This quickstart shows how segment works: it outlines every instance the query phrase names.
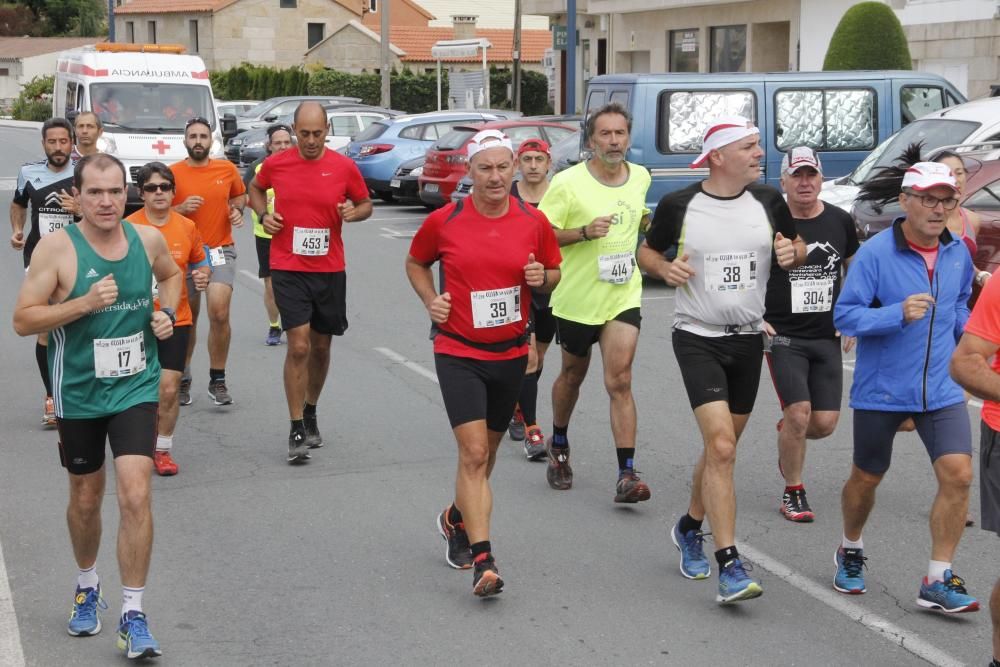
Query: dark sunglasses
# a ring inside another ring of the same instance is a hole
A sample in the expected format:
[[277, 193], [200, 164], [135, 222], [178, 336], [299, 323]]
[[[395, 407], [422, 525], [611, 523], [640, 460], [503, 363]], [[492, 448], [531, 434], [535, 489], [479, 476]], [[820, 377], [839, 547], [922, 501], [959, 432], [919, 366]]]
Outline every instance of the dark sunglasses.
[[189, 128], [192, 124], [202, 124], [211, 129], [211, 125], [209, 121], [203, 117], [197, 116], [186, 121], [185, 129]]
[[167, 182], [154, 184], [150, 183], [142, 185], [142, 191], [146, 193], [153, 193], [158, 191], [165, 192], [169, 192], [174, 190], [174, 184]]

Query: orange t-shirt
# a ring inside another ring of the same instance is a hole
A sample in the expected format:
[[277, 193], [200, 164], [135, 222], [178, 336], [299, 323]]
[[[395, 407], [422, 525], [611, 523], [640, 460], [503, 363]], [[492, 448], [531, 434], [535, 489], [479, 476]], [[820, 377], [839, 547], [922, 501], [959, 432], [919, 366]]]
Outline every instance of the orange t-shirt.
[[[965, 332], [979, 337], [992, 343], [1000, 345], [1000, 275], [988, 281], [980, 294], [965, 328]], [[994, 431], [1000, 431], [1000, 403], [984, 399], [981, 417]], [[991, 361], [991, 366], [994, 372], [1000, 373], [1000, 355], [995, 355]]]
[[[131, 215], [126, 219], [135, 224], [151, 226], [159, 230], [165, 239], [169, 250], [183, 277], [181, 298], [177, 307], [175, 326], [193, 325], [193, 318], [187, 295], [186, 280], [189, 265], [204, 262], [206, 255], [200, 234], [193, 221], [172, 210], [166, 224], [162, 226], [154, 225], [148, 218], [144, 207]], [[154, 307], [159, 308], [158, 299]]]
[[177, 206], [190, 196], [195, 195], [203, 197], [204, 201], [200, 207], [189, 216], [195, 223], [205, 243], [211, 248], [233, 244], [232, 227], [229, 221], [229, 200], [245, 193], [245, 186], [237, 169], [230, 161], [211, 159], [205, 167], [192, 167], [184, 160], [169, 166], [175, 177], [176, 187], [173, 205]]

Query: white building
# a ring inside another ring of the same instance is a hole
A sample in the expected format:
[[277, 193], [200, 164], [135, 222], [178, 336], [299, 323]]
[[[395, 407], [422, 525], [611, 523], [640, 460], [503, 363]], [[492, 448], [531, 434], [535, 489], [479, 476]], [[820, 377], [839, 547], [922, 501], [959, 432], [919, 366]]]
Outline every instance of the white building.
[[58, 53], [65, 50], [104, 41], [102, 38], [88, 37], [62, 37], [50, 38], [28, 37], [0, 37], [0, 103], [6, 105], [19, 95], [23, 85], [35, 77], [54, 74]]

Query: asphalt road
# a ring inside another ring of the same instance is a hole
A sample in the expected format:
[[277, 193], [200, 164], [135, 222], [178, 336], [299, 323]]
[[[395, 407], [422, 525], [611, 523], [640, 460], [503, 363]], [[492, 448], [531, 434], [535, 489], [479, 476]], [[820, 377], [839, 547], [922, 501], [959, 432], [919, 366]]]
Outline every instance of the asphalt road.
[[[810, 448], [805, 477], [817, 521], [810, 525], [791, 525], [776, 512], [783, 484], [776, 466], [775, 421], [781, 415], [767, 375], [737, 463], [738, 543], [765, 587], [763, 598], [727, 608], [714, 603], [717, 580], [695, 582], [682, 579], [668, 529], [686, 509], [690, 474], [701, 444], [669, 343], [673, 292], [662, 285], [646, 286], [634, 385], [639, 415], [638, 465], [652, 489], [651, 501], [632, 507], [612, 504], [616, 471], [606, 397], [596, 372], [585, 385], [570, 431], [576, 479], [571, 492], [550, 491], [541, 464], [526, 462], [518, 445], [505, 441], [494, 476], [493, 544], [507, 587], [500, 597], [482, 602], [471, 595], [471, 574], [447, 568], [433, 519], [451, 498], [456, 452], [434, 377], [426, 314], [406, 282], [402, 264], [423, 209], [379, 204], [372, 220], [347, 227], [349, 332], [335, 341], [330, 379], [318, 411], [326, 444], [305, 467], [285, 464], [287, 425], [281, 378], [284, 349], [263, 346], [266, 325], [249, 224], [237, 233], [240, 272], [232, 308], [233, 337], [228, 376], [235, 405], [216, 409], [206, 398], [207, 357], [202, 343], [195, 358], [195, 403], [183, 409], [174, 444], [180, 475], [154, 479], [155, 548], [144, 604], [168, 665], [734, 664], [738, 665], [985, 664], [991, 648], [988, 611], [952, 618], [920, 610], [914, 602], [929, 554], [928, 513], [935, 480], [918, 437], [903, 434], [865, 536], [869, 593], [850, 598], [831, 591], [833, 553], [840, 537], [839, 493], [852, 457], [850, 412], [834, 435]], [[71, 638], [65, 630], [76, 574], [64, 521], [67, 483], [58, 462], [55, 433], [39, 427], [43, 396], [30, 339], [19, 339], [8, 325], [0, 328], [2, 430], [0, 458], [0, 665], [105, 665], [125, 662], [113, 645], [120, 587], [114, 555], [117, 513], [112, 476], [104, 509], [105, 534], [98, 568], [110, 608], [97, 638]], [[997, 537], [974, 528], [966, 532], [955, 567], [985, 604], [997, 572]], [[8, 207], [18, 164], [41, 154], [36, 131], [0, 128], [0, 208]], [[21, 258], [8, 248], [0, 270], [0, 320], [8, 323], [22, 273]], [[550, 423], [549, 391], [559, 358], [551, 352], [540, 390], [540, 423]], [[978, 491], [973, 489], [973, 515], [978, 515]]]

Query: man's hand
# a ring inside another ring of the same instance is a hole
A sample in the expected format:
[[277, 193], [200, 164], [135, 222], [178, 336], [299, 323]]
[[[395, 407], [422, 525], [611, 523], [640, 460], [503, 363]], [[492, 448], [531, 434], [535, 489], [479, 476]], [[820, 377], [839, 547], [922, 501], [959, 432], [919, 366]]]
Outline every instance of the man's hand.
[[197, 195], [191, 195], [178, 205], [174, 207], [176, 211], [186, 216], [197, 211], [204, 202], [204, 198]]
[[266, 215], [261, 219], [261, 223], [265, 231], [272, 236], [280, 231], [283, 227], [283, 216], [279, 213], [271, 213]]
[[605, 237], [608, 235], [612, 222], [612, 215], [596, 217], [591, 223], [584, 228], [587, 239], [593, 239]]
[[173, 325], [168, 315], [159, 310], [153, 312], [151, 319], [151, 327], [154, 335], [158, 340], [163, 340], [172, 336], [173, 332]]
[[229, 209], [229, 216], [228, 216], [230, 224], [235, 228], [240, 228], [244, 223], [244, 216], [242, 211], [237, 207], [231, 205]]
[[935, 302], [933, 296], [928, 293], [922, 293], [909, 296], [903, 303], [903, 314], [906, 322], [913, 322], [923, 318], [928, 310]]
[[196, 290], [200, 292], [206, 290], [210, 280], [210, 269], [207, 267], [200, 267], [191, 271], [192, 280]]
[[18, 231], [12, 233], [10, 241], [12, 248], [16, 250], [23, 250], [25, 244], [25, 240], [23, 231]]
[[451, 308], [451, 296], [449, 292], [444, 292], [433, 299], [427, 306], [428, 311], [432, 320], [436, 324], [443, 324], [448, 320]]
[[762, 323], [762, 327], [765, 334], [770, 338], [772, 338], [777, 335], [776, 331], [770, 323], [763, 319]]
[[792, 240], [785, 238], [779, 231], [774, 238], [774, 249], [777, 260], [780, 267], [786, 269], [791, 268], [795, 261], [796, 256], [795, 248]]
[[347, 200], [337, 205], [337, 211], [343, 222], [351, 222], [355, 221], [356, 209], [352, 201]]
[[842, 336], [838, 330], [837, 334], [842, 340], [842, 348], [844, 353], [849, 353], [855, 346], [857, 338], [853, 336]]
[[112, 304], [116, 301], [118, 294], [118, 288], [112, 273], [109, 274], [100, 280], [92, 284], [87, 294], [90, 313]]
[[545, 284], [545, 269], [544, 265], [536, 261], [533, 253], [529, 253], [528, 262], [524, 268], [525, 280], [528, 286], [533, 287], [540, 287]]
[[685, 285], [691, 276], [695, 275], [694, 269], [688, 262], [689, 258], [689, 254], [685, 254], [681, 257], [677, 258], [669, 264], [666, 273], [662, 276], [667, 284], [675, 287], [679, 287]]
[[[58, 195], [61, 207], [68, 212], [74, 215], [80, 215], [80, 210], [73, 193], [67, 193], [65, 189], [62, 189]], [[75, 193], [76, 189], [72, 188], [73, 192]]]

